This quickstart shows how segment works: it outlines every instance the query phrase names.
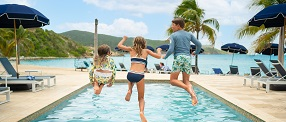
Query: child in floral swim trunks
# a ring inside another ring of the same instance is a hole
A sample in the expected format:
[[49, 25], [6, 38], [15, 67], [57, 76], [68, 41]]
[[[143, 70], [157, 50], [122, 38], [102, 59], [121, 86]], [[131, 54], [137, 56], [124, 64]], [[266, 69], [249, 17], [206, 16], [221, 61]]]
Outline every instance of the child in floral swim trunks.
[[94, 88], [94, 93], [98, 95], [100, 94], [102, 89], [105, 84], [108, 84], [107, 87], [111, 87], [115, 81], [116, 71], [114, 61], [111, 57], [110, 59], [111, 51], [111, 50], [109, 46], [104, 44], [104, 45], [99, 46], [98, 51], [98, 56], [96, 56], [94, 60], [94, 64], [89, 73], [89, 77], [90, 81]]
[[[172, 28], [173, 32], [170, 37], [170, 42], [171, 42], [168, 50], [164, 58], [165, 59], [169, 57], [173, 52], [174, 56], [174, 59], [172, 67], [172, 72], [170, 75], [170, 81], [171, 85], [176, 86], [182, 88], [187, 91], [190, 95], [192, 99], [192, 105], [196, 105], [198, 102], [196, 95], [189, 80], [190, 75], [191, 71], [190, 72], [191, 67], [190, 42], [193, 42], [196, 46], [196, 51], [195, 51], [191, 54], [194, 55], [198, 54], [201, 49], [201, 43], [190, 33], [183, 30], [185, 23], [184, 24], [184, 19], [180, 18], [175, 18], [172, 22]], [[183, 81], [182, 83], [179, 79], [178, 81], [178, 76], [182, 71], [182, 77]]]

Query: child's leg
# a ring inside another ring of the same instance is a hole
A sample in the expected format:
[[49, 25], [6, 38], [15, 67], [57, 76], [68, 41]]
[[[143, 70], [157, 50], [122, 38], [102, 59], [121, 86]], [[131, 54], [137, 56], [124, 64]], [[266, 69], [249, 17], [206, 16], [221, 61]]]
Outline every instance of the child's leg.
[[144, 97], [145, 88], [144, 79], [143, 79], [137, 83], [138, 97], [139, 105], [140, 113], [140, 117], [142, 122], [147, 122], [147, 121], [144, 115], [144, 108], [145, 104]]
[[130, 82], [128, 82], [128, 91], [125, 98], [126, 101], [130, 101], [130, 98], [132, 93], [132, 89], [134, 85], [134, 83]]
[[190, 95], [191, 93], [191, 92], [189, 88], [189, 86], [188, 86], [179, 80], [178, 81], [178, 77], [180, 73], [181, 72], [172, 72], [170, 75], [170, 83], [171, 85], [179, 87], [185, 89]]
[[183, 75], [183, 83], [187, 85], [188, 86], [190, 90], [190, 94], [192, 98], [192, 105], [194, 105], [195, 106], [198, 102], [195, 92], [193, 89], [191, 84], [189, 80], [190, 75], [184, 72], [182, 73]]
[[94, 89], [94, 94], [100, 95], [98, 94], [100, 94], [102, 89], [104, 85], [105, 84], [100, 84], [100, 86], [95, 78], [94, 79], [93, 85]]

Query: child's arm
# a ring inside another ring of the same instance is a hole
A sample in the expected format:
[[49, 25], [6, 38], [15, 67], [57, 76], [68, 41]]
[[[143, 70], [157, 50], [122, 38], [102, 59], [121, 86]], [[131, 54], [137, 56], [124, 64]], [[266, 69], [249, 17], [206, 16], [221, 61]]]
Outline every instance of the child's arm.
[[119, 49], [121, 49], [125, 51], [130, 51], [133, 49], [130, 47], [126, 47], [128, 46], [123, 45], [125, 41], [126, 41], [128, 37], [127, 36], [123, 36], [122, 40], [117, 44], [119, 45], [117, 45]]
[[90, 83], [93, 83], [94, 81], [94, 74], [93, 76], [94, 71], [94, 67], [93, 65], [89, 72], [89, 77]]
[[109, 61], [110, 65], [110, 66], [112, 70], [112, 75], [111, 82], [106, 86], [110, 87], [114, 84], [116, 75], [116, 69], [115, 65], [114, 60], [110, 58], [110, 63]]
[[147, 49], [147, 53], [153, 57], [156, 57], [154, 58], [160, 59], [161, 57], [161, 51], [162, 49], [161, 48], [157, 48], [157, 53], [152, 52], [151, 50]]

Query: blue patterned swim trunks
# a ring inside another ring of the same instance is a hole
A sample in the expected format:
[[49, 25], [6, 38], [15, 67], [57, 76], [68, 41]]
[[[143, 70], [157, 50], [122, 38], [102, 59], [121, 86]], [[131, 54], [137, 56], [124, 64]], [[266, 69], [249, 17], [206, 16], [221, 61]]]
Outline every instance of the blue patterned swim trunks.
[[191, 56], [183, 55], [179, 55], [175, 57], [173, 62], [172, 71], [173, 72], [184, 72], [188, 74], [191, 74]]

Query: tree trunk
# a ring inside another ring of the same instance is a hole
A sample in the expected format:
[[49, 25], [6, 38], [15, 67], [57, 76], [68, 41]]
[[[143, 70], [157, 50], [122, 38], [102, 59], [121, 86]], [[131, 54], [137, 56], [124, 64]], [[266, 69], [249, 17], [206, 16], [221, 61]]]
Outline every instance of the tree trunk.
[[18, 47], [16, 48], [18, 48], [16, 53], [18, 54], [17, 57], [18, 61], [17, 61], [19, 66], [20, 62], [20, 53], [19, 40], [17, 41], [18, 45], [17, 43]]
[[[195, 58], [195, 74], [198, 74], [199, 73], [198, 66], [198, 55], [196, 55]], [[197, 33], [197, 39], [198, 41], [199, 33], [200, 32], [195, 32]]]

